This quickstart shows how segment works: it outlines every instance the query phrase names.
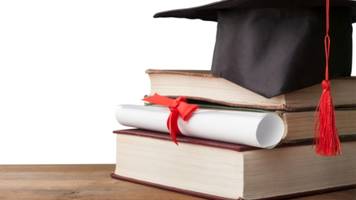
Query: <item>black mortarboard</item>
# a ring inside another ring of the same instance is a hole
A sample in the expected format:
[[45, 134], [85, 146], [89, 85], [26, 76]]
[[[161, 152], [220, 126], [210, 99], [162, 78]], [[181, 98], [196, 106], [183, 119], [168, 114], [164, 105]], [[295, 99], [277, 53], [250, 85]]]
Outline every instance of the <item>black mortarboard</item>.
[[218, 27], [212, 67], [212, 74], [227, 79], [266, 97], [271, 97], [313, 85], [322, 81], [322, 92], [317, 109], [318, 114], [315, 128], [316, 152], [321, 155], [333, 156], [342, 152], [336, 126], [334, 108], [331, 95], [329, 78], [350, 76], [352, 66], [352, 23], [356, 21], [356, 3], [348, 0], [226, 0], [198, 7], [162, 12], [155, 15], [155, 17], [174, 17], [218, 21]]
[[[325, 0], [225, 0], [203, 6], [157, 13], [154, 17], [172, 17], [218, 21], [217, 34], [212, 67], [212, 72], [215, 76], [222, 77], [266, 97], [272, 97], [284, 93], [289, 92], [319, 83], [323, 80], [325, 72], [324, 38], [325, 30]], [[352, 24], [356, 19], [356, 6], [355, 2], [344, 0], [332, 0], [330, 15], [330, 36], [332, 45], [330, 59], [330, 78], [350, 76], [352, 65]]]

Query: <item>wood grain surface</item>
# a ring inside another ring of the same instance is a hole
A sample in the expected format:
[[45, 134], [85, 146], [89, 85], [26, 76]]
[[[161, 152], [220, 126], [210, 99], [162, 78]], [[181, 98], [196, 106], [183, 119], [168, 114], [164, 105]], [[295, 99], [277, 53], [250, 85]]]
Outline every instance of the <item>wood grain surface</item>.
[[[3, 200], [64, 200], [129, 200], [152, 199], [165, 200], [198, 200], [199, 198], [188, 196], [181, 194], [123, 181], [115, 180], [110, 177], [110, 173], [114, 170], [114, 165], [4, 165], [0, 166], [0, 199]], [[318, 195], [299, 198], [292, 200], [356, 200], [356, 189], [348, 190]]]

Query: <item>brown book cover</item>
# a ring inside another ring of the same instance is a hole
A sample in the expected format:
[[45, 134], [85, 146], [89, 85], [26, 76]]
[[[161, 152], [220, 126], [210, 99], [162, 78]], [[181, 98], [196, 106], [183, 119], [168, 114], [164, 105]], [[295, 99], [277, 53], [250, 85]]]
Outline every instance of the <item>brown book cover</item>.
[[[178, 142], [179, 143], [186, 143], [206, 146], [220, 148], [237, 151], [237, 152], [241, 152], [254, 150], [258, 150], [259, 148], [239, 144], [229, 143], [211, 140], [197, 138], [185, 136], [181, 134], [176, 137]], [[168, 133], [165, 133], [147, 130], [137, 129], [126, 129], [122, 130], [116, 130], [112, 132], [115, 134], [120, 134], [133, 135], [143, 137], [147, 137], [156, 139], [165, 140], [171, 141], [171, 138]], [[289, 141], [279, 144], [276, 148], [280, 148], [292, 146], [308, 145], [313, 144], [314, 140], [310, 138], [308, 139], [303, 139], [299, 140]], [[356, 141], [356, 135], [345, 135], [340, 138], [342, 142]]]

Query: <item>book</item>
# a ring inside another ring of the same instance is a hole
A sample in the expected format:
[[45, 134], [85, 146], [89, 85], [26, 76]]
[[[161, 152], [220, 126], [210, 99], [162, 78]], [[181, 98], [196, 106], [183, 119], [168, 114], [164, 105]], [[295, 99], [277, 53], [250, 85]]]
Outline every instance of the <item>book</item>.
[[[178, 119], [177, 124], [181, 133], [186, 136], [215, 140], [219, 141], [243, 144], [256, 147], [265, 148], [272, 148], [280, 142], [284, 134], [285, 127], [282, 119], [275, 112], [260, 112], [234, 111], [210, 109], [199, 109], [194, 112], [189, 121], [185, 121], [181, 118]], [[163, 132], [169, 133], [167, 126], [167, 120], [170, 114], [170, 110], [166, 107], [157, 106], [121, 105], [117, 107], [116, 118], [119, 123], [126, 126]]]
[[[285, 126], [285, 134], [282, 142], [295, 142], [299, 140], [302, 140], [310, 138], [314, 138], [315, 120], [314, 122], [315, 115], [315, 111], [308, 111], [304, 112], [281, 112], [280, 114], [283, 119]], [[341, 137], [345, 137], [349, 136], [356, 135], [356, 109], [336, 109], [335, 114], [336, 122], [338, 133]]]
[[355, 154], [356, 142], [343, 142], [343, 155], [336, 157], [319, 157], [311, 150], [312, 146], [307, 144], [281, 147], [270, 150], [258, 149], [246, 146], [180, 136], [178, 137], [179, 145], [172, 144], [168, 135], [150, 131], [138, 130], [122, 130], [117, 132], [117, 161], [115, 170], [111, 177], [180, 192], [211, 199], [256, 199], [277, 197], [294, 196], [327, 190], [356, 186], [356, 158]]
[[[224, 105], [237, 107], [256, 108], [271, 110], [295, 111], [308, 110], [314, 110], [320, 97], [321, 92], [321, 88], [320, 84], [309, 87], [296, 91], [270, 98], [266, 98], [240, 86], [222, 78], [213, 77], [209, 71], [193, 70], [156, 70], [150, 69], [145, 72], [149, 75], [151, 83], [151, 94], [157, 93], [161, 95], [174, 97], [179, 96], [185, 96], [191, 99], [207, 101]], [[351, 92], [356, 90], [356, 77], [345, 78], [332, 80], [332, 91], [335, 107], [356, 107], [356, 92]]]
[[[203, 106], [195, 112], [187, 123], [181, 119], [178, 120], [178, 125], [183, 135], [201, 138], [248, 145], [263, 148], [272, 148], [281, 142], [286, 143], [294, 143], [303, 140], [314, 138], [314, 111], [294, 112], [270, 112], [258, 110], [240, 110], [236, 108], [230, 108], [230, 110], [224, 110], [224, 107], [218, 106], [209, 109]], [[119, 123], [126, 126], [169, 133], [166, 122], [170, 112], [168, 108], [155, 106], [121, 105], [116, 109], [116, 118]], [[356, 135], [356, 110], [348, 109], [340, 109], [336, 111], [336, 121], [340, 137]]]

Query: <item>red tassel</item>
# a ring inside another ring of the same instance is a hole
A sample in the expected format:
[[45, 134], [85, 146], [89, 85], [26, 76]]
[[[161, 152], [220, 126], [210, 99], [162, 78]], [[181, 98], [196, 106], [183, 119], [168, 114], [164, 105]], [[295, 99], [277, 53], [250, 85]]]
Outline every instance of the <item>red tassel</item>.
[[322, 87], [323, 89], [318, 107], [317, 108], [318, 115], [316, 116], [318, 120], [316, 120], [316, 133], [315, 137], [316, 147], [316, 153], [323, 156], [333, 156], [341, 154], [341, 147], [339, 139], [335, 122], [335, 115], [333, 103], [330, 90], [330, 81], [324, 80], [322, 83]]
[[325, 0], [326, 15], [325, 16], [326, 24], [326, 28], [324, 41], [325, 55], [325, 79], [322, 83], [322, 92], [317, 110], [316, 118], [315, 135], [316, 153], [323, 156], [333, 156], [341, 154], [341, 146], [336, 127], [335, 120], [335, 114], [334, 107], [331, 95], [330, 87], [329, 74], [330, 43], [329, 28], [330, 24], [329, 20], [330, 16], [330, 0]]

